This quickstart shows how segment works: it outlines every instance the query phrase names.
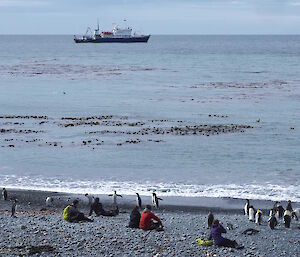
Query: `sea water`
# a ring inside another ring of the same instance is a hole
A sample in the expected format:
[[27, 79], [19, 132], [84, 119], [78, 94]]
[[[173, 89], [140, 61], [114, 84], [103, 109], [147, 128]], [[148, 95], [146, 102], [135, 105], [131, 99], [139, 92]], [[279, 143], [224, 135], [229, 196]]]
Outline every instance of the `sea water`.
[[[82, 193], [108, 193], [115, 189], [122, 194], [133, 194], [150, 195], [153, 189], [158, 191], [159, 195], [225, 197], [300, 201], [300, 36], [152, 36], [147, 44], [74, 44], [72, 36], [28, 36], [0, 35], [0, 129], [5, 129], [0, 134], [0, 185], [12, 188], [35, 189]], [[125, 134], [132, 129], [147, 127], [157, 127], [161, 129], [200, 125], [219, 125], [242, 124], [253, 127], [242, 132], [202, 135], [149, 134]], [[110, 123], [91, 126], [86, 124], [66, 128], [64, 117], [84, 117], [111, 115]], [[25, 118], [25, 116], [46, 115], [48, 120]], [[43, 132], [24, 133], [24, 129]], [[136, 127], [131, 127], [131, 123], [140, 122]]]

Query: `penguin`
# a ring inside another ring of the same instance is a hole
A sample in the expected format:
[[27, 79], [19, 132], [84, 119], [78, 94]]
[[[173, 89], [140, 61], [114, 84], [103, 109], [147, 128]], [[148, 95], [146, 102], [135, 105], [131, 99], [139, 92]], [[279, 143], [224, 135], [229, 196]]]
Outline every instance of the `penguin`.
[[117, 197], [122, 197], [122, 195], [117, 194], [115, 190], [113, 194], [109, 194], [108, 196], [112, 196], [113, 198], [113, 204], [115, 209], [118, 209], [117, 201]]
[[53, 201], [55, 200], [51, 197], [47, 197], [46, 200], [46, 206], [48, 207], [52, 207], [53, 205]]
[[227, 223], [226, 226], [227, 230], [233, 230], [233, 224], [229, 223]]
[[158, 210], [159, 206], [159, 200], [164, 200], [162, 199], [157, 197], [156, 193], [153, 192], [152, 195], [152, 201], [153, 207], [157, 208]]
[[255, 215], [255, 223], [259, 225], [261, 225], [262, 219], [262, 212], [258, 209]]
[[271, 210], [270, 213], [272, 213], [268, 221], [269, 225], [269, 226], [272, 230], [276, 227], [278, 223], [273, 210]]
[[287, 209], [286, 211], [285, 209], [284, 216], [283, 214], [285, 228], [290, 228], [290, 225], [291, 221], [292, 213], [291, 211]]
[[88, 206], [91, 206], [93, 204], [94, 200], [94, 196], [91, 195], [87, 193], [85, 195], [86, 199], [87, 197], [88, 202]]
[[15, 214], [16, 214], [17, 200], [18, 199], [14, 199], [12, 202], [11, 215], [11, 217], [16, 217]]
[[249, 215], [249, 208], [250, 202], [249, 204], [249, 199], [246, 199], [246, 203], [244, 207], [244, 215], [247, 216]]
[[298, 208], [297, 208], [293, 210], [292, 214], [292, 218], [294, 218], [297, 222], [299, 220], [298, 216], [300, 215], [300, 209]]
[[250, 206], [249, 207], [249, 221], [250, 221], [254, 222], [255, 220], [255, 211], [252, 205]]
[[214, 216], [212, 212], [210, 211], [208, 215], [208, 228], [211, 228], [212, 224], [214, 220]]
[[284, 214], [284, 209], [281, 204], [278, 204], [277, 207], [277, 214], [278, 218], [283, 218]]
[[4, 201], [7, 201], [8, 195], [6, 188], [3, 188], [2, 191], [2, 193]]
[[137, 196], [136, 201], [137, 204], [136, 204], [140, 209], [142, 206], [142, 201], [140, 196], [139, 193], [136, 193], [136, 198]]

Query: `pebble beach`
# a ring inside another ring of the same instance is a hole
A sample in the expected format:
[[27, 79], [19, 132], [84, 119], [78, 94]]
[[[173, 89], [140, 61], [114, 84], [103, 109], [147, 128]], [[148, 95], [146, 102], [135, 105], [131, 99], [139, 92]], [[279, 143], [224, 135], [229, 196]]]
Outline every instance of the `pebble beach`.
[[[139, 229], [132, 229], [127, 227], [130, 213], [130, 205], [121, 206], [119, 215], [115, 217], [93, 217], [94, 223], [69, 223], [63, 220], [62, 215], [64, 200], [50, 208], [45, 208], [44, 200], [47, 192], [38, 192], [15, 191], [13, 196], [18, 198], [19, 202], [16, 218], [10, 217], [10, 202], [1, 200], [0, 217], [0, 256], [7, 256], [272, 256], [299, 256], [300, 246], [300, 237], [299, 222], [293, 220], [290, 229], [284, 228], [283, 221], [279, 221], [279, 225], [273, 232], [267, 225], [266, 210], [261, 227], [250, 221], [242, 213], [242, 208], [233, 210], [217, 209], [214, 214], [226, 227], [227, 222], [233, 225], [233, 229], [227, 231], [226, 237], [235, 240], [240, 244], [244, 245], [244, 249], [240, 250], [213, 246], [207, 247], [197, 245], [196, 238], [208, 238], [209, 232], [207, 225], [207, 210], [188, 208], [184, 210], [175, 206], [154, 211], [162, 220], [165, 230], [161, 232], [154, 231], [146, 232]], [[245, 235], [241, 233], [249, 228], [253, 228], [259, 231], [256, 235]], [[82, 203], [80, 210], [87, 213], [89, 208]], [[105, 203], [104, 208], [110, 208]], [[68, 196], [69, 199], [76, 196]]]

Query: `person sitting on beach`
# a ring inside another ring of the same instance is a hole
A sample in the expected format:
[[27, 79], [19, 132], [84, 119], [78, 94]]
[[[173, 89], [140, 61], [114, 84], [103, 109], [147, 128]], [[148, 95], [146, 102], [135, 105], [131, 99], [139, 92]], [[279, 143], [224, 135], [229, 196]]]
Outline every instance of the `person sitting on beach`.
[[108, 211], [104, 210], [102, 204], [101, 205], [99, 197], [96, 197], [90, 208], [89, 216], [91, 216], [94, 211], [97, 217], [98, 216], [115, 216], [119, 214], [118, 208], [114, 210], [110, 211]]
[[235, 248], [242, 248], [242, 246], [239, 246], [236, 241], [232, 240], [222, 237], [222, 234], [227, 232], [226, 231], [225, 229], [219, 222], [219, 220], [214, 220], [211, 230], [209, 240], [213, 239], [214, 243], [214, 245], [219, 246]]
[[72, 204], [67, 206], [64, 210], [63, 215], [64, 220], [68, 221], [69, 222], [73, 222], [86, 221], [90, 222], [94, 221], [90, 219], [84, 215], [85, 214], [81, 212], [77, 209], [79, 202], [78, 200], [74, 200]]
[[[151, 205], [146, 205], [146, 207], [142, 213], [139, 225], [139, 228], [145, 230], [152, 230], [157, 229], [161, 230], [163, 227], [161, 220], [152, 212], [151, 211]], [[157, 222], [153, 222], [154, 219]]]
[[141, 217], [141, 215], [139, 211], [139, 206], [135, 206], [130, 215], [129, 227], [132, 228], [139, 228], [140, 221]]

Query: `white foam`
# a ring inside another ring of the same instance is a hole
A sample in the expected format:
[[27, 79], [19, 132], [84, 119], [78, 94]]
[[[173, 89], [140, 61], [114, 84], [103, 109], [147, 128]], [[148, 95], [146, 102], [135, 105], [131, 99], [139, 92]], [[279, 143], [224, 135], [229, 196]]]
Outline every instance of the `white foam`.
[[168, 183], [158, 183], [147, 181], [144, 183], [140, 183], [128, 181], [112, 181], [100, 180], [96, 181], [82, 180], [78, 181], [72, 180], [63, 180], [55, 178], [53, 179], [48, 178], [23, 176], [19, 177], [13, 175], [1, 176], [0, 177], [3, 187], [17, 189], [34, 190], [51, 191], [81, 194], [88, 192], [94, 194], [109, 194], [115, 189], [123, 195], [133, 195], [138, 192], [142, 195], [149, 196], [154, 189], [161, 196], [203, 197], [226, 197], [244, 199], [253, 199], [279, 201], [288, 200], [296, 202], [300, 202], [300, 185], [293, 185], [285, 186], [267, 183], [263, 184], [232, 184], [222, 185], [218, 184], [202, 185], [190, 184]]

